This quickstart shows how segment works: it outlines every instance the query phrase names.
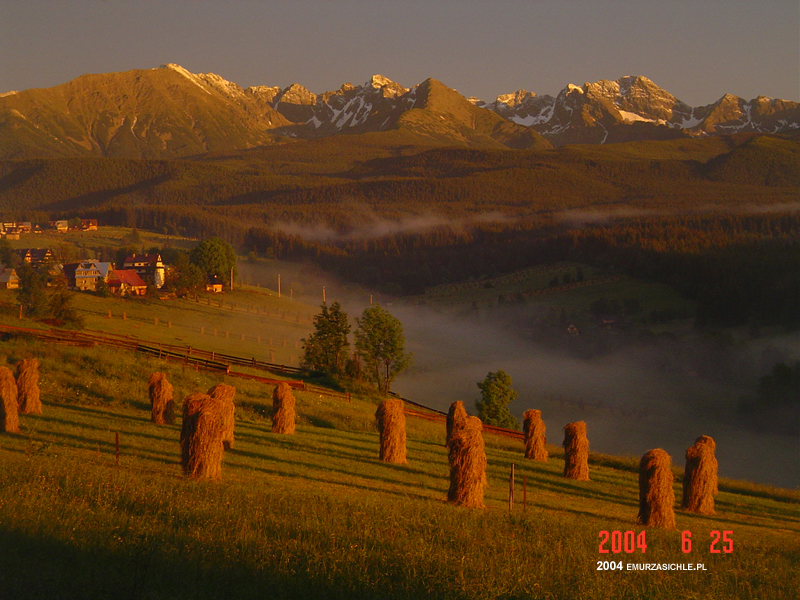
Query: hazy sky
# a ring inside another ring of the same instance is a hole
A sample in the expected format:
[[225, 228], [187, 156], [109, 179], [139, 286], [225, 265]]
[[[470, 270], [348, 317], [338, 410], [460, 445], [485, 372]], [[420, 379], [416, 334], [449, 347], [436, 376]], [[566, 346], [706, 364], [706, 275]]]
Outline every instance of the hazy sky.
[[229, 0], [223, 3], [204, 0], [0, 0], [0, 92], [58, 85], [83, 74], [156, 67], [167, 62], [178, 63], [193, 72], [214, 72], [244, 87], [255, 85], [286, 86], [297, 81], [317, 93], [338, 88], [344, 82], [361, 84], [378, 72], [408, 87], [432, 76], [463, 94], [487, 99], [522, 88], [541, 94], [557, 94], [565, 85], [643, 74], [685, 102], [695, 106], [709, 104], [728, 92], [750, 100], [758, 94], [800, 101], [800, 3], [796, 0], [293, 0]]

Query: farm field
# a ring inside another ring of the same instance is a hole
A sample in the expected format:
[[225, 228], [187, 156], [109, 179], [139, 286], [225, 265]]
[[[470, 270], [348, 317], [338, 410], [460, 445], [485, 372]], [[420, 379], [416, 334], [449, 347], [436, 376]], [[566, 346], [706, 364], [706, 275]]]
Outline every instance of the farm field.
[[[368, 392], [351, 400], [297, 391], [298, 429], [293, 437], [270, 433], [271, 386], [203, 372], [121, 351], [112, 355], [100, 348], [56, 347], [25, 338], [7, 338], [0, 347], [8, 366], [29, 355], [40, 358], [44, 415], [21, 417], [21, 435], [0, 434], [0, 590], [17, 598], [265, 598], [793, 598], [800, 581], [800, 493], [722, 479], [715, 517], [700, 517], [676, 510], [677, 531], [646, 530], [646, 551], [599, 554], [599, 531], [643, 531], [635, 523], [638, 495], [637, 458], [590, 455], [591, 482], [564, 480], [562, 452], [551, 443], [548, 463], [524, 461], [520, 441], [485, 434], [489, 467], [485, 509], [465, 509], [446, 504], [448, 473], [443, 424], [408, 417], [408, 465], [381, 464], [373, 416], [377, 399]], [[224, 380], [237, 388], [236, 442], [225, 457], [221, 482], [188, 481], [180, 474], [178, 427], [150, 424], [145, 380], [155, 370], [165, 370], [179, 398]], [[706, 571], [597, 571], [602, 560], [627, 563], [704, 564]], [[711, 554], [711, 531], [732, 531], [733, 553]], [[516, 465], [516, 505], [508, 513], [508, 477], [512, 462]], [[683, 457], [673, 456], [676, 495], [679, 499]], [[691, 553], [682, 552], [682, 531], [692, 533]], [[560, 424], [548, 423], [551, 441], [560, 441]], [[522, 480], [526, 483], [526, 507], [522, 503]]]
[[[199, 294], [194, 300], [174, 299], [170, 300], [101, 298], [89, 293], [76, 292], [72, 294], [73, 305], [84, 319], [85, 329], [126, 336], [136, 339], [188, 346], [243, 356], [252, 356], [260, 360], [299, 365], [303, 337], [307, 336], [313, 329], [312, 319], [318, 309], [283, 297], [278, 298], [276, 293], [262, 288], [243, 286], [243, 288], [221, 294]], [[0, 303], [6, 306], [5, 314], [0, 314], [0, 322], [7, 325], [20, 325], [13, 307], [17, 299], [14, 290], [0, 290]]]

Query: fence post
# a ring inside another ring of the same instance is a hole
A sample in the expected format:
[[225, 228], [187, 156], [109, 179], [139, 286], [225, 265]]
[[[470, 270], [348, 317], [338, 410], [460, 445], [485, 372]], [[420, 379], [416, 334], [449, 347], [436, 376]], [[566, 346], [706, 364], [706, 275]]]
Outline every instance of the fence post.
[[509, 490], [508, 503], [509, 513], [513, 510], [514, 497], [515, 469], [515, 464], [512, 462], [509, 481]]

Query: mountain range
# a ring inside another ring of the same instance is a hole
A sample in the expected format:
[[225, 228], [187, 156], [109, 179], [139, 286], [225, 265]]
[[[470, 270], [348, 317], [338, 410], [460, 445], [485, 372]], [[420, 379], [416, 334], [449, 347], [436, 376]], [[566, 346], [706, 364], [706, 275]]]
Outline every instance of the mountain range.
[[402, 140], [421, 146], [456, 146], [489, 149], [497, 148], [544, 149], [555, 146], [698, 137], [746, 132], [795, 133], [800, 129], [800, 103], [759, 96], [749, 101], [727, 94], [711, 105], [693, 108], [642, 76], [633, 76], [576, 86], [568, 85], [556, 97], [521, 90], [500, 96], [490, 103], [464, 96], [435, 79], [428, 79], [410, 89], [378, 74], [362, 85], [343, 84], [338, 90], [315, 94], [296, 82], [286, 88], [262, 86], [243, 88], [215, 74], [195, 74], [174, 63], [157, 68], [116, 73], [85, 75], [55, 87], [0, 94], [0, 158], [69, 157], [92, 156], [163, 159], [189, 157], [343, 134], [402, 133]]

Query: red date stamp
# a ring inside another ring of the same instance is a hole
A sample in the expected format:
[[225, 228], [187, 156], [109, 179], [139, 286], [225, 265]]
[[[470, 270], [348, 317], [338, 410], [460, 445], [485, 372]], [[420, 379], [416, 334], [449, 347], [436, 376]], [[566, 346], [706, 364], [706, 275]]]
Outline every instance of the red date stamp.
[[[709, 553], [716, 554], [724, 553], [728, 554], [733, 552], [733, 530], [727, 530], [719, 531], [714, 529], [710, 533], [710, 540]], [[683, 553], [687, 554], [692, 552], [692, 533], [689, 531], [683, 531], [681, 536], [682, 542], [682, 549]]]
[[623, 552], [628, 554], [633, 553], [639, 550], [644, 554], [646, 550], [646, 531], [643, 530], [637, 534], [633, 530], [624, 531], [611, 531], [603, 530], [599, 532], [600, 541], [599, 548], [599, 553], [604, 554], [611, 553], [618, 554]]
[[[637, 533], [632, 530], [624, 531], [616, 531], [600, 530], [599, 535], [599, 544], [598, 553], [603, 554], [631, 554], [639, 551], [643, 554], [646, 553], [647, 544], [646, 539], [646, 529]], [[713, 554], [728, 554], [733, 553], [733, 530], [711, 530], [708, 551]], [[693, 550], [692, 531], [684, 530], [681, 535], [681, 548], [684, 554], [690, 554]]]

